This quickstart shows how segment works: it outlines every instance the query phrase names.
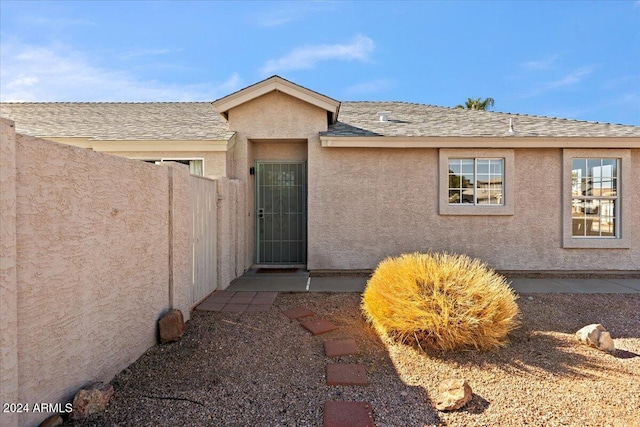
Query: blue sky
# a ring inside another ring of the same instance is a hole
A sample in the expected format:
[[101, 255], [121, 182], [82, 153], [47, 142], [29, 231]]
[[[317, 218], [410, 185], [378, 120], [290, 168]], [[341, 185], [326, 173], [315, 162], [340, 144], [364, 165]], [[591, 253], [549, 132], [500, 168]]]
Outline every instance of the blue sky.
[[494, 97], [496, 111], [640, 125], [640, 0], [618, 1], [554, 1], [328, 2], [210, 2], [56, 1], [40, 2], [0, 0], [0, 98], [4, 101], [211, 101], [275, 74], [340, 101], [357, 100], [394, 100], [446, 106], [461, 104], [469, 97]]

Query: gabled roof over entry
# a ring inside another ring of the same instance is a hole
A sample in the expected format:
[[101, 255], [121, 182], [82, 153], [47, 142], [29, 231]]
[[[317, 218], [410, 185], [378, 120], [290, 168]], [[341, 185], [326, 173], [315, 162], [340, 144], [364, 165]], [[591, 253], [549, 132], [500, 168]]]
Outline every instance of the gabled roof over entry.
[[221, 116], [228, 120], [228, 111], [233, 108], [273, 91], [278, 91], [286, 94], [323, 109], [330, 113], [330, 123], [337, 121], [338, 112], [340, 107], [340, 102], [321, 94], [291, 82], [279, 76], [275, 75], [231, 94], [217, 100], [212, 103]]

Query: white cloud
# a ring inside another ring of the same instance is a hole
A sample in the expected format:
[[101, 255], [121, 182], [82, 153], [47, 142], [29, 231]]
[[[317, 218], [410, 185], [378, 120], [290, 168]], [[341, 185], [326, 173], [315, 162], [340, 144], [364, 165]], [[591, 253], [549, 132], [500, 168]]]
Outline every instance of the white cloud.
[[277, 27], [311, 18], [317, 19], [318, 14], [334, 11], [338, 5], [333, 2], [321, 2], [315, 1], [313, 2], [302, 2], [264, 3], [273, 9], [259, 10], [249, 15], [248, 19], [250, 23], [263, 27]]
[[529, 98], [537, 96], [549, 91], [566, 88], [577, 85], [594, 72], [598, 67], [595, 65], [587, 65], [579, 68], [557, 79], [539, 84], [531, 90], [518, 96], [517, 98]]
[[295, 49], [288, 54], [278, 59], [272, 59], [266, 62], [261, 71], [264, 74], [269, 74], [291, 70], [310, 69], [315, 67], [317, 63], [324, 61], [335, 60], [351, 60], [364, 61], [368, 60], [375, 47], [373, 40], [363, 35], [357, 35], [349, 44], [317, 45], [306, 46]]
[[0, 100], [7, 102], [12, 101], [120, 101], [124, 102], [141, 101], [211, 101], [239, 89], [243, 82], [236, 72], [224, 81], [199, 83], [178, 84], [140, 78], [126, 70], [106, 68], [95, 64], [90, 55], [79, 52], [65, 45], [57, 44], [42, 46], [3, 41], [0, 47]]
[[533, 70], [548, 70], [554, 67], [557, 61], [561, 56], [560, 54], [555, 54], [546, 58], [524, 62], [521, 65], [522, 68]]
[[542, 90], [548, 90], [560, 88], [568, 86], [574, 85], [580, 82], [587, 76], [593, 73], [597, 67], [592, 65], [579, 68], [561, 78], [547, 83], [542, 86]]
[[256, 18], [258, 25], [264, 27], [275, 27], [284, 25], [288, 23], [293, 22], [299, 19], [299, 15], [291, 10], [280, 10], [278, 11], [274, 11], [262, 14]]

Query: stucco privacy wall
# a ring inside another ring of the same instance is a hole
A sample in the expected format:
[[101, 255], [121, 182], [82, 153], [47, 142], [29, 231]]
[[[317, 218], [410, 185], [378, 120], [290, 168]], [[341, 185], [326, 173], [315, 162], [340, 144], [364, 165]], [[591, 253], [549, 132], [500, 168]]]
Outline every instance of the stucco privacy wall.
[[[306, 148], [300, 141], [312, 144], [320, 144], [319, 132], [327, 130], [327, 114], [325, 110], [278, 91], [274, 91], [263, 95], [229, 110], [229, 128], [237, 132], [235, 146], [230, 150], [229, 157], [233, 161], [232, 177], [247, 182], [247, 211], [245, 217], [245, 227], [247, 239], [247, 248], [245, 260], [245, 269], [252, 265], [254, 252], [254, 235], [255, 184], [254, 177], [249, 174], [249, 168], [254, 166], [256, 159], [281, 159], [301, 160], [306, 158], [305, 154]], [[287, 157], [275, 157], [283, 155]]]
[[163, 159], [203, 159], [204, 163], [204, 168], [203, 173], [205, 177], [226, 176], [226, 152], [200, 152], [186, 151], [182, 152], [178, 151], [139, 152], [130, 151], [124, 152], [119, 152], [101, 151], [105, 153], [129, 158], [146, 160]]
[[246, 210], [245, 201], [245, 193], [246, 183], [238, 180], [231, 180], [225, 177], [220, 177], [216, 180], [218, 193], [221, 197], [218, 201], [217, 246], [218, 255], [217, 260], [218, 284], [219, 289], [225, 289], [230, 285], [231, 281], [244, 273], [244, 266], [246, 243], [243, 225], [244, 214]]
[[[0, 402], [18, 402], [18, 296], [16, 258], [16, 175], [15, 136], [14, 123], [0, 118]], [[18, 425], [18, 413], [0, 413], [2, 425], [13, 426]]]
[[[503, 216], [438, 215], [438, 149], [380, 149], [322, 148], [319, 143], [309, 144], [309, 180], [308, 203], [309, 257], [308, 266], [309, 270], [372, 269], [386, 256], [415, 251], [453, 251], [480, 258], [498, 270], [629, 270], [631, 266], [640, 266], [640, 249], [636, 244], [629, 249], [562, 249], [562, 149], [515, 149], [515, 214]], [[631, 206], [640, 206], [640, 167], [640, 150], [632, 149], [632, 182], [623, 183], [623, 197], [629, 197]], [[625, 221], [640, 225], [640, 210], [633, 209], [623, 213]], [[640, 242], [640, 227], [632, 227], [631, 242]]]
[[[2, 312], [1, 317], [2, 360], [0, 366], [3, 402], [66, 402], [80, 386], [91, 380], [107, 381], [156, 343], [156, 320], [172, 305], [189, 315], [190, 241], [191, 230], [188, 167], [181, 165], [174, 168], [143, 163], [18, 134], [14, 141], [12, 123], [4, 120], [2, 124]], [[47, 414], [22, 414], [19, 420], [8, 418], [3, 412], [0, 416], [0, 425], [31, 425], [42, 420]], [[11, 262], [11, 217], [15, 217], [15, 263]], [[12, 187], [11, 181], [15, 182], [15, 216], [11, 211], [11, 192], [4, 190]], [[6, 264], [5, 253], [10, 254]]]

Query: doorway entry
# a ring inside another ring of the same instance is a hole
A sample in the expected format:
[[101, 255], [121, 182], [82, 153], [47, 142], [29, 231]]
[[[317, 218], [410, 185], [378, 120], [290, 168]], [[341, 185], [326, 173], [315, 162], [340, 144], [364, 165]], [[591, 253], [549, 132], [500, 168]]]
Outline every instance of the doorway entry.
[[302, 161], [256, 161], [256, 202], [256, 264], [285, 265], [306, 264], [306, 163]]

